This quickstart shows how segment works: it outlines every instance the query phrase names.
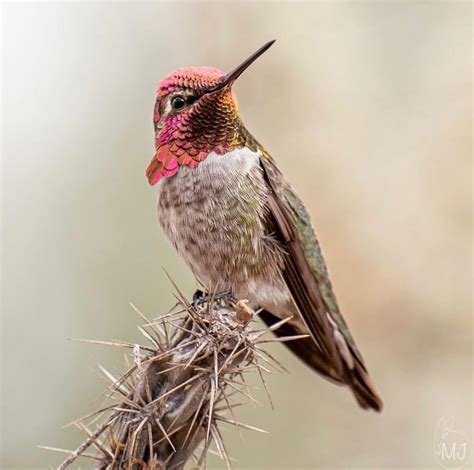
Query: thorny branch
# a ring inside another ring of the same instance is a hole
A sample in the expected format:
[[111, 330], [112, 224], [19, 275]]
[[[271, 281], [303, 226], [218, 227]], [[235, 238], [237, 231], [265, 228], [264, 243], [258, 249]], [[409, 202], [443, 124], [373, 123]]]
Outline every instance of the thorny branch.
[[[229, 296], [209, 296], [191, 305], [180, 293], [178, 306], [173, 311], [151, 322], [132, 305], [145, 324], [138, 328], [149, 343], [146, 347], [122, 341], [85, 341], [132, 349], [134, 361], [119, 379], [102, 367], [100, 369], [110, 383], [108, 391], [113, 404], [73, 423], [87, 435], [87, 439], [73, 452], [46, 446], [46, 449], [64, 452], [70, 454], [57, 469], [66, 469], [80, 456], [92, 459], [98, 469], [137, 469], [178, 470], [183, 468], [190, 458], [194, 458], [197, 468], [205, 466], [210, 444], [214, 442], [218, 454], [228, 469], [231, 462], [219, 428], [219, 423], [228, 423], [242, 429], [265, 432], [258, 428], [238, 421], [233, 410], [244, 403], [235, 401], [235, 397], [255, 401], [245, 380], [245, 372], [256, 369], [268, 394], [263, 374], [269, 370], [259, 361], [264, 360], [265, 365], [281, 366], [269, 354], [265, 357], [258, 345], [268, 341], [261, 337], [276, 328], [253, 330], [249, 324], [255, 315], [244, 301], [237, 302]], [[92, 447], [96, 450], [95, 454], [85, 452]], [[285, 342], [291, 338], [281, 338]]]

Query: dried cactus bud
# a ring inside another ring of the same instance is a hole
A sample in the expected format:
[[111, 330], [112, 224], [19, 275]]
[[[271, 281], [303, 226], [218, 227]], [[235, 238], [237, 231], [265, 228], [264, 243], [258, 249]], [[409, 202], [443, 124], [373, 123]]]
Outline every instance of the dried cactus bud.
[[235, 308], [235, 315], [237, 320], [242, 323], [246, 324], [250, 322], [253, 318], [253, 313], [252, 309], [248, 306], [249, 301], [247, 300], [241, 300], [236, 303]]

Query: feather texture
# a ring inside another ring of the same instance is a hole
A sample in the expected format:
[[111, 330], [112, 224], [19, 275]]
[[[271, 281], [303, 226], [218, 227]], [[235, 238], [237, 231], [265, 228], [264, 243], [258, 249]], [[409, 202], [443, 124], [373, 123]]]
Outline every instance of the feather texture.
[[[325, 369], [336, 372], [336, 380], [346, 383], [352, 390], [359, 404], [364, 408], [372, 408], [377, 411], [381, 411], [383, 405], [369, 377], [361, 355], [357, 349], [353, 338], [339, 310], [319, 244], [314, 233], [308, 213], [298, 197], [287, 183], [269, 155], [264, 152], [261, 161], [269, 187], [268, 208], [277, 228], [277, 237], [287, 254], [284, 258], [283, 276], [296, 307], [327, 365]], [[309, 364], [321, 373], [321, 356]], [[335, 379], [332, 373], [327, 373], [328, 377]]]

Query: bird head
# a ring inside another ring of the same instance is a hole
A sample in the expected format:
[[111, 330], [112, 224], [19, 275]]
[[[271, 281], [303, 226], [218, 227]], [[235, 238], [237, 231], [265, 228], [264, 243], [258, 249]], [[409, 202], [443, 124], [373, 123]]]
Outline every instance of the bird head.
[[179, 69], [173, 72], [161, 81], [158, 87], [154, 113], [155, 143], [156, 152], [146, 172], [149, 183], [153, 186], [164, 177], [170, 177], [176, 174], [182, 165], [194, 169], [212, 152], [222, 154], [247, 145], [252, 139], [242, 124], [239, 113], [237, 99], [231, 87], [243, 71], [247, 68], [274, 43], [274, 40], [267, 43], [249, 57], [231, 72], [227, 73], [212, 67], [194, 67]]

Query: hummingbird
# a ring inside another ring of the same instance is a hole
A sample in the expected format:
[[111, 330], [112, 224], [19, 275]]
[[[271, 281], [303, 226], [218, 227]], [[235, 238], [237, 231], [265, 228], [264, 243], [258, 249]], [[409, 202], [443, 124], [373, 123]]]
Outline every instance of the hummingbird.
[[250, 65], [273, 45], [274, 39], [265, 44], [228, 74], [214, 67], [193, 67], [177, 69], [159, 83], [154, 111], [155, 154], [145, 173], [151, 186], [160, 182], [161, 190], [158, 205], [159, 222], [164, 232], [200, 282], [218, 292], [229, 291], [237, 299], [247, 299], [254, 308], [260, 309], [260, 317], [269, 327], [284, 318], [292, 318], [273, 332], [278, 336], [308, 335], [306, 337], [283, 343], [308, 366], [333, 383], [349, 387], [361, 408], [381, 411], [383, 404], [372, 383], [362, 356], [339, 309], [323, 255], [304, 204], [286, 180], [267, 150], [255, 139], [242, 122], [233, 84]]

